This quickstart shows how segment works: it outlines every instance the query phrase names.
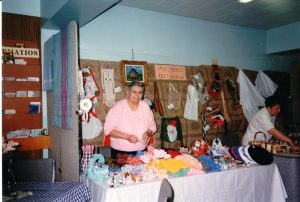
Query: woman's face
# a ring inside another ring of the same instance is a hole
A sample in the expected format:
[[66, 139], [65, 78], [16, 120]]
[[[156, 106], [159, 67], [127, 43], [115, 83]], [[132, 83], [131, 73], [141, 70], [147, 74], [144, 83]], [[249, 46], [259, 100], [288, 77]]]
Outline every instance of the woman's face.
[[141, 101], [143, 95], [142, 88], [138, 86], [133, 86], [129, 91], [128, 96], [128, 100], [133, 103], [139, 103], [137, 102]]

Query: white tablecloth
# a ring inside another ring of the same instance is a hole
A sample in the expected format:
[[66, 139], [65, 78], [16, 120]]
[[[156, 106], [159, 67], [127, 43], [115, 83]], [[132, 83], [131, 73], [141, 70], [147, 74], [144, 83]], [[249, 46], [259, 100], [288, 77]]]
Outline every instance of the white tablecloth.
[[[200, 175], [189, 176], [169, 179], [175, 194], [174, 202], [283, 202], [288, 197], [280, 175], [278, 168], [276, 164], [272, 164], [267, 166], [254, 166], [219, 172]], [[92, 201], [96, 202], [157, 202], [160, 188], [162, 180], [159, 180], [121, 187], [111, 188], [105, 185], [91, 181], [82, 176], [80, 180], [91, 189], [92, 197]]]

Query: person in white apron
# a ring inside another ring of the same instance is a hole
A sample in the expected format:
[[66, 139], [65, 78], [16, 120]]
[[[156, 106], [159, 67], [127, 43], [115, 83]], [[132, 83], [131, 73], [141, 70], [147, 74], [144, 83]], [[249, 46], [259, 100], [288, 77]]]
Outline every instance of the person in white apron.
[[275, 96], [271, 96], [267, 98], [266, 97], [265, 104], [266, 107], [263, 108], [253, 116], [247, 128], [246, 132], [243, 137], [242, 142], [243, 145], [249, 145], [249, 142], [253, 140], [256, 133], [261, 133], [256, 136], [256, 140], [268, 140], [273, 136], [278, 139], [287, 143], [290, 145], [292, 150], [295, 151], [300, 151], [300, 147], [294, 143], [291, 139], [280, 131], [275, 128], [275, 119], [278, 114], [279, 114], [280, 110], [280, 100]]

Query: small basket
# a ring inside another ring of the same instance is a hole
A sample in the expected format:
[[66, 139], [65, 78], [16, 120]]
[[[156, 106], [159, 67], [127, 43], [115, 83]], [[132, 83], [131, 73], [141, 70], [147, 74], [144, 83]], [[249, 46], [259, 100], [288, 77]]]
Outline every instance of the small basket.
[[[262, 143], [264, 143], [264, 146], [267, 141], [267, 138], [265, 134], [262, 132], [256, 132], [254, 136], [254, 140], [249, 142], [249, 145], [257, 146], [261, 146]], [[256, 140], [256, 138], [258, 134], [263, 134], [265, 140], [264, 141], [260, 140]], [[266, 146], [262, 147], [265, 148], [265, 147]]]

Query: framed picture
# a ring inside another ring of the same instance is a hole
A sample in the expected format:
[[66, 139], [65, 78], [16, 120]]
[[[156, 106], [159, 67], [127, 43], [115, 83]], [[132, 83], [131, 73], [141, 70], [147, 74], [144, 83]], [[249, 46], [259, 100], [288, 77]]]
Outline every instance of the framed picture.
[[120, 64], [121, 70], [121, 75], [123, 84], [128, 84], [132, 81], [137, 80], [141, 82], [145, 85], [147, 85], [147, 62], [143, 61], [130, 61], [122, 60]]

